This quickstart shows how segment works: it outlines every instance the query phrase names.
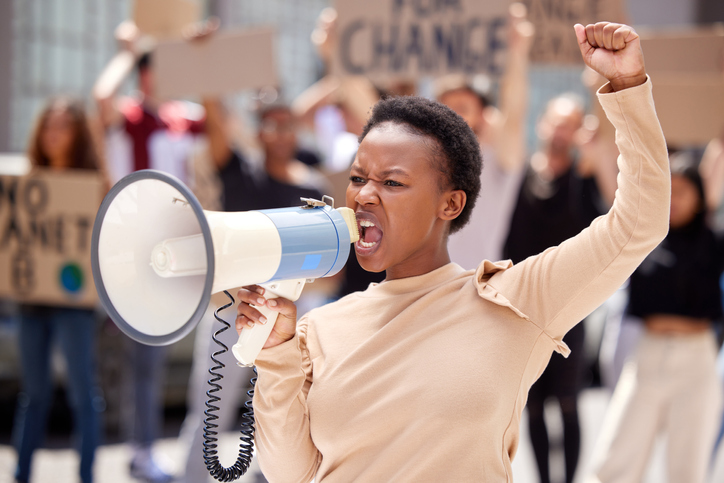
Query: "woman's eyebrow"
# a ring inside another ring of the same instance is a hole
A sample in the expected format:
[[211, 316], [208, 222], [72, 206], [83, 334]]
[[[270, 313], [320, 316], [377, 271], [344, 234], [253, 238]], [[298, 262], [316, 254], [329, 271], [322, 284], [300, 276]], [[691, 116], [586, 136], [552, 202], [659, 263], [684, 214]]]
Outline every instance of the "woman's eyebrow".
[[409, 177], [409, 173], [405, 170], [401, 168], [391, 168], [384, 170], [380, 173], [382, 177], [386, 177], [392, 175], [397, 175], [402, 176]]
[[[383, 170], [379, 173], [379, 177], [384, 178], [393, 175], [408, 177], [410, 176], [409, 172], [401, 168], [393, 168], [395, 167]], [[353, 164], [350, 168], [350, 173], [356, 173], [365, 175], [369, 173], [359, 165]]]

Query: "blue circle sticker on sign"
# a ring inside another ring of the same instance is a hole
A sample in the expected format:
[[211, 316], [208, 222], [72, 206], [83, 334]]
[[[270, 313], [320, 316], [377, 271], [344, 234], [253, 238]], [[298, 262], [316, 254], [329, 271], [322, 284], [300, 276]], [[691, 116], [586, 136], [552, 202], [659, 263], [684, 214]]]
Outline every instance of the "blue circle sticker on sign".
[[61, 285], [67, 292], [76, 293], [82, 289], [84, 281], [83, 271], [79, 265], [75, 263], [68, 263], [61, 267], [59, 276]]

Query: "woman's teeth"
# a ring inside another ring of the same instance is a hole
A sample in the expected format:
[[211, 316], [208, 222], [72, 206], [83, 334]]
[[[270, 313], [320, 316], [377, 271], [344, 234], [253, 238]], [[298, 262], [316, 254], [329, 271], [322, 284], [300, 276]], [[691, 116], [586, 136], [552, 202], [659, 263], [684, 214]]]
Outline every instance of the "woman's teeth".
[[365, 233], [367, 228], [373, 227], [377, 226], [373, 222], [369, 220], [364, 219], [359, 221], [361, 235], [359, 241], [358, 240], [359, 245], [365, 248], [370, 248], [376, 245], [378, 241], [369, 242], [365, 241]]

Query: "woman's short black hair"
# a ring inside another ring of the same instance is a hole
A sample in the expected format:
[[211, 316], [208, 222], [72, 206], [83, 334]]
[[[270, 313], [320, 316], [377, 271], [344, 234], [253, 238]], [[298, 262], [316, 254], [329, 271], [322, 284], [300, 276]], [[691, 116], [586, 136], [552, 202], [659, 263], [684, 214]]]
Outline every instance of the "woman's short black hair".
[[467, 224], [479, 194], [481, 185], [480, 176], [483, 164], [479, 141], [462, 117], [443, 104], [420, 97], [406, 96], [383, 99], [374, 106], [372, 113], [359, 138], [360, 143], [371, 130], [382, 123], [390, 122], [404, 126], [412, 133], [430, 138], [434, 141], [432, 156], [438, 162], [438, 167], [447, 179], [447, 185], [456, 190], [462, 190], [466, 193], [467, 201], [459, 216], [451, 222], [450, 233], [455, 233]]

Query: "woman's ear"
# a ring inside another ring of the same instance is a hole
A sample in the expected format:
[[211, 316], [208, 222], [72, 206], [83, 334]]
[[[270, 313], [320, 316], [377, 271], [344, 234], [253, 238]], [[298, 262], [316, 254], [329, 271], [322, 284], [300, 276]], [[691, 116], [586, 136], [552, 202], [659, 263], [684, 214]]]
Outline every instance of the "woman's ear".
[[448, 221], [457, 218], [465, 207], [467, 198], [466, 193], [462, 190], [452, 190], [447, 193], [445, 200], [445, 204], [442, 208], [440, 218]]

